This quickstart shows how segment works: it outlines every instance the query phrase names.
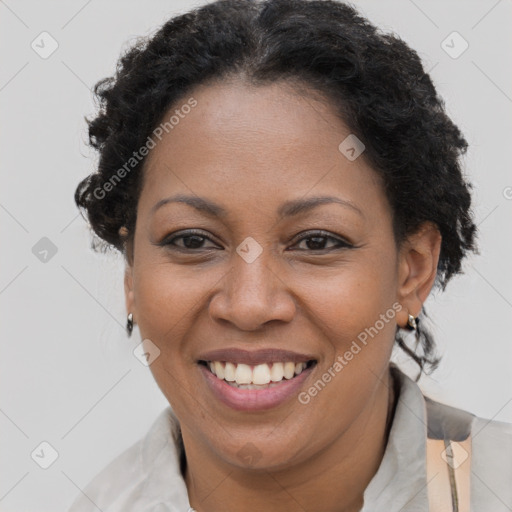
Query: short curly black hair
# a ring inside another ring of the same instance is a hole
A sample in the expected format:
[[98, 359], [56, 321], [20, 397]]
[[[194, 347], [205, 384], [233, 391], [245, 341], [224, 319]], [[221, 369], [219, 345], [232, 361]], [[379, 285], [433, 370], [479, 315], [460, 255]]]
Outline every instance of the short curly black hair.
[[[90, 145], [99, 152], [98, 170], [81, 181], [74, 194], [78, 208], [85, 211], [96, 238], [95, 249], [112, 246], [125, 254], [134, 232], [137, 202], [142, 186], [144, 158], [133, 159], [136, 149], [143, 147], [166, 113], [197, 86], [239, 77], [253, 86], [284, 80], [300, 89], [318, 92], [326, 99], [348, 127], [365, 145], [364, 157], [382, 178], [393, 215], [393, 227], [397, 243], [418, 229], [424, 221], [436, 223], [442, 237], [436, 284], [443, 290], [453, 275], [461, 272], [461, 262], [468, 251], [476, 251], [476, 227], [472, 219], [470, 185], [464, 178], [459, 157], [467, 150], [467, 143], [457, 126], [450, 120], [429, 76], [424, 70], [418, 54], [396, 35], [383, 33], [358, 13], [353, 5], [330, 0], [217, 0], [170, 19], [151, 37], [139, 38], [119, 59], [115, 75], [101, 80], [95, 85], [94, 92], [99, 102], [99, 113], [91, 120], [87, 119]], [[417, 346], [421, 340], [423, 355], [408, 347], [397, 328], [396, 341], [423, 369], [427, 363], [433, 370], [439, 361], [435, 356], [432, 336], [423, 329], [417, 333]], [[119, 172], [129, 160], [132, 168], [119, 179]]]

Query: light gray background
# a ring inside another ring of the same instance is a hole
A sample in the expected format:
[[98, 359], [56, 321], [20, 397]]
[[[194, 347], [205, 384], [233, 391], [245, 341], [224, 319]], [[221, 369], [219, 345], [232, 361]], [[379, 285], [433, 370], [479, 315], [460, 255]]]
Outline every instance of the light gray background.
[[[95, 112], [90, 89], [99, 79], [112, 74], [120, 51], [137, 36], [152, 33], [170, 16], [199, 4], [187, 1], [0, 1], [2, 63], [0, 67], [1, 159], [0, 219], [2, 230], [2, 257], [0, 269], [0, 302], [2, 337], [0, 426], [2, 430], [1, 445], [0, 511], [64, 511], [100, 468], [143, 435], [167, 403], [147, 369], [131, 354], [140, 339], [137, 329], [129, 342], [126, 337], [121, 258], [93, 254], [89, 247], [90, 235], [73, 202], [73, 192], [79, 180], [94, 169], [95, 157], [86, 145], [86, 127], [83, 117]], [[467, 275], [454, 279], [443, 296], [429, 298], [425, 308], [436, 323], [435, 336], [445, 359], [430, 379], [421, 378], [421, 387], [433, 397], [488, 418], [512, 422], [511, 340], [512, 276], [510, 271], [512, 195], [511, 155], [512, 131], [512, 43], [511, 39], [512, 1], [378, 0], [356, 2], [362, 12], [383, 29], [396, 32], [419, 52], [455, 122], [459, 125], [471, 146], [465, 161], [466, 171], [475, 186], [474, 198], [482, 254], [466, 264]], [[30, 455], [45, 440], [57, 450], [59, 457], [47, 470], [39, 468]], [[48, 59], [42, 59], [30, 46], [43, 30], [49, 32], [60, 46]], [[441, 42], [455, 30], [469, 42], [469, 48], [455, 60], [441, 48]], [[42, 237], [50, 238], [58, 252], [44, 264], [31, 251]], [[415, 367], [398, 356], [405, 370], [414, 375]]]

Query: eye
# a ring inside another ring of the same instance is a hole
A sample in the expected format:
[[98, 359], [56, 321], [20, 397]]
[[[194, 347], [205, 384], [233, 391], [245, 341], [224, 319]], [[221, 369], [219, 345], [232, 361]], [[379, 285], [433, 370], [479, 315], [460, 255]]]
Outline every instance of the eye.
[[[332, 250], [346, 248], [353, 248], [353, 245], [340, 238], [332, 236], [328, 232], [320, 231], [314, 232], [307, 232], [301, 235], [298, 242], [299, 246], [303, 242], [305, 242], [306, 249], [301, 249], [299, 250], [313, 251]], [[335, 242], [335, 247], [325, 247], [328, 241]]]
[[[295, 245], [299, 245], [304, 242], [305, 248], [299, 250], [309, 252], [353, 248], [354, 246], [341, 238], [336, 237], [325, 231], [314, 231], [301, 234], [298, 241]], [[213, 243], [210, 238], [201, 231], [197, 230], [188, 230], [177, 234], [173, 234], [167, 237], [161, 242], [158, 245], [184, 251], [190, 251], [213, 248], [218, 249], [217, 245], [210, 247], [204, 246], [205, 241], [209, 241]], [[335, 245], [327, 248], [326, 246], [329, 242]]]
[[[185, 250], [183, 251], [198, 249], [209, 249], [209, 247], [203, 247], [204, 241], [206, 240], [210, 240], [203, 232], [196, 230], [188, 230], [178, 235], [174, 235], [170, 237], [166, 237], [163, 241], [158, 244], [161, 246], [171, 246], [179, 250]], [[175, 242], [180, 241], [181, 239], [183, 246]]]

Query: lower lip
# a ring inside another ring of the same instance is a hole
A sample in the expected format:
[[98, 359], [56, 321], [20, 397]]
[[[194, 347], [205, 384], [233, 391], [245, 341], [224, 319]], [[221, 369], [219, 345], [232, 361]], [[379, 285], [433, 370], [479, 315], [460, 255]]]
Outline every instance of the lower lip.
[[300, 387], [310, 374], [315, 366], [304, 369], [300, 374], [289, 380], [284, 380], [278, 385], [270, 388], [258, 389], [242, 389], [236, 388], [230, 385], [225, 381], [218, 378], [205, 366], [200, 363], [199, 367], [209, 387], [217, 398], [226, 405], [236, 410], [243, 411], [257, 411], [271, 409], [281, 404], [294, 395], [297, 395]]

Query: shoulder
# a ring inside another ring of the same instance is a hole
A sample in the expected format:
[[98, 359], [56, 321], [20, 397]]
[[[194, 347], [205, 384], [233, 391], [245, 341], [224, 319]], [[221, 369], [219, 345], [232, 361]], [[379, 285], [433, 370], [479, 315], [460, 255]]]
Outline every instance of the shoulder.
[[[459, 461], [455, 467], [463, 463], [467, 457], [470, 461], [471, 483], [471, 503], [475, 510], [486, 510], [501, 511], [512, 510], [512, 424], [491, 419], [486, 419], [475, 415], [467, 411], [440, 403], [425, 397], [428, 423], [427, 431], [429, 440], [449, 439], [458, 444], [458, 452]], [[453, 453], [457, 453], [455, 446]]]
[[479, 449], [483, 446], [489, 446], [498, 445], [503, 446], [507, 453], [511, 453], [512, 433], [512, 423], [503, 422], [492, 419], [483, 418], [468, 411], [433, 399], [426, 395], [417, 384], [395, 364], [390, 364], [392, 373], [399, 385], [401, 399], [407, 395], [413, 398], [408, 405], [421, 401], [424, 405], [423, 411], [426, 418], [427, 438], [432, 439], [449, 439], [453, 441], [464, 441], [471, 433], [472, 443]]
[[471, 434], [473, 444], [482, 445], [480, 444], [504, 443], [503, 446], [509, 448], [512, 446], [512, 423], [503, 422], [478, 416], [468, 411], [439, 402], [432, 399], [424, 395], [427, 413], [427, 430], [429, 438], [438, 439], [450, 439], [454, 441], [460, 441], [464, 440]]
[[431, 439], [449, 439], [455, 441], [462, 441], [466, 439], [471, 432], [476, 416], [470, 412], [439, 402], [424, 395], [427, 415], [427, 436]]
[[80, 493], [75, 500], [68, 512], [96, 512], [100, 510], [107, 512], [149, 511], [163, 503], [179, 503], [186, 511], [188, 502], [185, 484], [179, 469], [179, 424], [171, 409], [167, 407], [157, 418], [145, 436], [125, 450], [100, 471]]
[[117, 456], [100, 471], [79, 494], [68, 511], [71, 512], [95, 512], [99, 509], [103, 511], [117, 509], [116, 503], [121, 502], [131, 490], [138, 483], [144, 479], [144, 473], [142, 469], [141, 458], [143, 440], [141, 439]]
[[498, 486], [507, 486], [510, 494], [509, 502], [512, 507], [512, 424], [504, 422], [477, 417], [475, 417], [471, 434], [472, 440], [474, 472], [487, 482], [491, 481]]

